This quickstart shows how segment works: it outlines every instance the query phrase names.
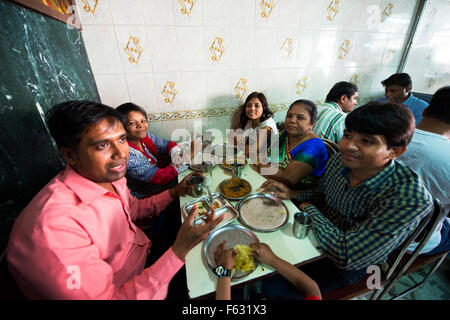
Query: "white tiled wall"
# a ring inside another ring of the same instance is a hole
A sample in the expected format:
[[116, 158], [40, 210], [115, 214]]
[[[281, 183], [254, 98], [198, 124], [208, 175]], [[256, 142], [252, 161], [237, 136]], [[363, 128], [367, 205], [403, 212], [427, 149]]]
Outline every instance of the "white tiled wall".
[[[396, 71], [399, 65], [407, 32], [418, 0], [189, 0], [76, 0], [83, 29], [82, 33], [102, 101], [114, 107], [122, 103], [131, 101], [144, 107], [149, 113], [157, 115], [150, 124], [150, 130], [168, 139], [175, 128], [185, 127], [193, 131], [194, 121], [185, 112], [236, 107], [253, 91], [263, 91], [271, 105], [287, 105], [300, 97], [321, 102], [336, 81], [356, 79], [362, 97], [376, 97], [384, 92], [379, 82]], [[418, 77], [423, 71], [423, 62], [429, 54], [434, 69], [427, 72], [430, 77], [435, 74], [437, 84], [446, 64], [448, 68], [448, 51], [450, 32], [448, 20], [431, 17], [432, 24], [421, 27], [421, 37], [417, 38], [409, 61], [411, 72]], [[222, 115], [198, 119], [205, 128], [213, 127], [225, 131], [230, 125], [230, 116]], [[130, 60], [125, 49], [131, 38], [137, 40], [140, 55], [137, 63]], [[241, 78], [246, 81], [247, 90], [242, 97], [236, 97], [235, 88]], [[167, 83], [173, 83], [174, 96], [167, 100], [162, 92]], [[431, 14], [433, 6], [448, 8], [448, 2], [435, 0], [425, 10]], [[97, 2], [94, 12], [85, 10], [85, 2], [90, 4]], [[276, 121], [282, 121], [285, 113], [276, 112]], [[219, 46], [215, 55], [210, 51], [214, 43]], [[415, 80], [416, 89], [424, 85], [422, 80]], [[175, 120], [165, 120], [178, 112]], [[212, 56], [221, 57], [213, 61]], [[436, 15], [442, 14], [439, 8]], [[435, 44], [430, 50], [429, 44]]]
[[414, 39], [405, 69], [411, 76], [413, 80], [413, 91], [425, 93], [433, 94], [441, 87], [445, 85], [450, 85], [450, 2], [445, 0], [429, 0], [425, 8]]

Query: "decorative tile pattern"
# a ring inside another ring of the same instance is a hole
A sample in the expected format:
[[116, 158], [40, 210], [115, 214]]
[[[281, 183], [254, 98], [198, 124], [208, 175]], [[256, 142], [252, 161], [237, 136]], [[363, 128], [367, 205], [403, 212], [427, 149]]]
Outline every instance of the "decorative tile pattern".
[[293, 40], [287, 37], [283, 44], [281, 48], [280, 49], [282, 58], [286, 60], [288, 59], [293, 50], [293, 45], [292, 47]]
[[359, 85], [359, 75], [357, 74], [353, 74], [353, 75], [349, 81], [351, 83], [357, 86]]
[[344, 60], [348, 53], [349, 53], [350, 49], [350, 40], [344, 40], [344, 41], [341, 45], [339, 49], [339, 54], [338, 59], [340, 60]]
[[181, 10], [180, 10], [182, 14], [184, 14], [189, 15], [191, 12], [196, 2], [196, 0], [178, 0], [178, 1], [181, 6]]
[[129, 59], [128, 57], [130, 63], [138, 63], [140, 57], [143, 51], [142, 47], [139, 44], [139, 38], [131, 36], [125, 48], [125, 51], [129, 57]]
[[389, 17], [392, 15], [393, 4], [389, 2], [386, 6], [381, 15], [381, 22], [383, 22]]
[[216, 37], [213, 42], [210, 48], [210, 51], [212, 55], [211, 58], [212, 61], [219, 62], [224, 52], [223, 42], [223, 38], [219, 37]]
[[82, 1], [84, 5], [83, 9], [87, 12], [94, 14], [98, 4], [99, 0], [80, 0]]
[[301, 95], [304, 92], [307, 87], [308, 83], [307, 84], [308, 79], [307, 77], [303, 77], [301, 80], [299, 80], [296, 86], [297, 90], [296, 91], [297, 95]]
[[244, 99], [243, 98], [248, 89], [246, 84], [247, 80], [241, 78], [237, 84], [234, 89], [236, 93], [236, 98], [240, 99]]
[[[188, 120], [219, 117], [232, 116], [238, 107], [237, 105], [233, 107], [219, 108], [213, 108], [197, 110], [185, 111], [168, 112], [158, 113], [148, 113], [148, 121], [151, 122], [177, 120], [185, 119]], [[293, 101], [286, 103], [282, 104], [270, 105], [270, 109], [274, 114], [278, 112], [286, 112]], [[358, 100], [360, 105], [362, 105], [374, 100], [375, 100], [375, 97], [359, 97]], [[312, 101], [317, 105], [319, 105], [325, 101], [321, 100], [316, 100]]]
[[[378, 97], [384, 95], [380, 81], [398, 70], [408, 30], [418, 0], [324, 0], [320, 1], [234, 0], [116, 0], [112, 1], [80, 0], [76, 7], [83, 27], [82, 33], [102, 101], [116, 104], [127, 98], [140, 104], [160, 122], [177, 119], [177, 125], [190, 124], [185, 119], [228, 117], [228, 111], [245, 99], [249, 92], [262, 90], [272, 105], [281, 106], [300, 97], [314, 101], [322, 100], [336, 81], [350, 80], [356, 83], [365, 97]], [[418, 27], [418, 36], [413, 42], [405, 69], [412, 76], [415, 91], [431, 93], [450, 81], [449, 57], [450, 45], [450, 3], [445, 0], [428, 0]], [[277, 117], [281, 120], [284, 109], [280, 107]], [[130, 79], [148, 79], [136, 82]]]
[[333, 0], [327, 8], [327, 20], [330, 22], [332, 22], [335, 18], [338, 13], [339, 13], [340, 9], [340, 0]]
[[165, 97], [164, 100], [166, 103], [172, 103], [175, 98], [175, 97], [177, 94], [177, 89], [176, 91], [174, 82], [167, 81], [162, 91], [161, 91], [164, 97]]
[[269, 18], [270, 15], [275, 5], [274, 1], [272, 0], [261, 0], [260, 2], [261, 12], [261, 16], [264, 18]]

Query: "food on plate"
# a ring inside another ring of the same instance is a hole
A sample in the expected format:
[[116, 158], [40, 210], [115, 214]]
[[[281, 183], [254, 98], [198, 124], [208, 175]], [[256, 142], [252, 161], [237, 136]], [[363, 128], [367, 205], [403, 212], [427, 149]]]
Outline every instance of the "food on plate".
[[233, 269], [236, 269], [241, 271], [242, 272], [250, 271], [255, 270], [256, 267], [254, 263], [254, 258], [252, 254], [251, 255], [252, 250], [249, 246], [245, 245], [242, 245], [238, 244], [233, 247], [233, 248], [236, 253], [236, 255]]
[[285, 222], [287, 213], [283, 207], [276, 205], [268, 205], [267, 202], [269, 200], [262, 198], [255, 198], [247, 201], [243, 204], [240, 210], [240, 214], [242, 219], [250, 226], [260, 229], [267, 230], [279, 227]]
[[203, 202], [198, 202], [197, 204], [196, 202], [198, 209], [198, 216], [203, 215], [209, 212], [209, 210], [208, 206], [204, 205], [203, 206]]
[[245, 180], [238, 178], [230, 178], [223, 186], [223, 192], [226, 197], [237, 198], [238, 198], [242, 197], [246, 195], [251, 191], [251, 187], [249, 183]]

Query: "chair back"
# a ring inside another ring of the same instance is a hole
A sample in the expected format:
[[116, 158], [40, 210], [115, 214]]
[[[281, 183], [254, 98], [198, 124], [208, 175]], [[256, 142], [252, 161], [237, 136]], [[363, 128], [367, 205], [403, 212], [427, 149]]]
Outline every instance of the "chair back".
[[325, 145], [328, 153], [328, 159], [329, 159], [335, 154], [340, 152], [339, 146], [334, 142], [325, 138], [321, 138]]
[[[439, 200], [434, 197], [433, 202], [434, 206], [428, 215], [423, 218], [416, 229], [412, 233], [403, 243], [399, 249], [399, 252], [390, 267], [385, 277], [387, 281], [384, 287], [376, 292], [371, 296], [371, 300], [377, 299], [378, 300], [382, 299], [384, 295], [390, 291], [398, 279], [404, 275], [407, 270], [417, 257], [430, 238], [436, 228], [445, 216], [445, 212], [443, 209]], [[407, 251], [412, 242], [417, 240], [420, 235], [416, 249], [411, 254], [405, 257]], [[403, 257], [407, 258], [403, 259]]]

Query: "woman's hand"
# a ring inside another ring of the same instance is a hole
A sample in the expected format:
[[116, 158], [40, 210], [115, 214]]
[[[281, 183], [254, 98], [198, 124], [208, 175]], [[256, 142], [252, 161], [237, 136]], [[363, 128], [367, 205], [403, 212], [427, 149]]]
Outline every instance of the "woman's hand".
[[298, 197], [298, 192], [291, 189], [282, 183], [274, 180], [268, 179], [270, 180], [265, 181], [257, 190], [257, 191], [261, 191], [272, 194], [282, 199], [297, 199]]
[[217, 248], [215, 253], [215, 257], [216, 263], [218, 266], [220, 265], [226, 268], [231, 270], [233, 268], [235, 259], [236, 253], [233, 249], [230, 249], [226, 250], [225, 247], [226, 241], [223, 241]]

